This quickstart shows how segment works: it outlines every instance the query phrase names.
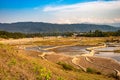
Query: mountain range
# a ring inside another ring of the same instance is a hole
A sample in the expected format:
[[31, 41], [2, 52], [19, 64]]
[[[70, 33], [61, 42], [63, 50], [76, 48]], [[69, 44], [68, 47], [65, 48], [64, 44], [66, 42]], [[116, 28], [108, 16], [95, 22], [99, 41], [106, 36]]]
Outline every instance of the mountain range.
[[33, 33], [44, 32], [42, 33], [47, 32], [85, 32], [97, 30], [106, 31], [115, 31], [120, 30], [120, 27], [114, 27], [109, 25], [105, 25], [89, 24], [54, 24], [50, 23], [36, 22], [17, 22], [15, 23], [0, 23], [0, 30], [3, 31], [16, 32], [29, 33]]

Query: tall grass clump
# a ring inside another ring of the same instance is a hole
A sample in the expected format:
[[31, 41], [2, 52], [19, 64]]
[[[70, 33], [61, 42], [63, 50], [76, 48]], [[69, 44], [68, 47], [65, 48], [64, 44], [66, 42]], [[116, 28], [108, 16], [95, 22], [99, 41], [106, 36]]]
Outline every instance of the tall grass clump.
[[57, 64], [62, 66], [64, 68], [62, 69], [69, 70], [74, 70], [74, 67], [69, 64], [62, 62], [58, 62]]
[[101, 74], [102, 73], [96, 70], [91, 68], [87, 68], [87, 73], [97, 74]]
[[50, 80], [52, 76], [52, 75], [51, 71], [50, 71], [43, 67], [38, 64], [34, 63], [33, 70], [36, 75], [36, 80]]

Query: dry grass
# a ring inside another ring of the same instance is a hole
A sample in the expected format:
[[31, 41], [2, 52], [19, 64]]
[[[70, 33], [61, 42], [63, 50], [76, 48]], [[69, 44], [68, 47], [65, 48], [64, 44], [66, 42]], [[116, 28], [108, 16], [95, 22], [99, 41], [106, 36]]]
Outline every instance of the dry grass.
[[0, 43], [8, 44], [16, 46], [17, 45], [22, 45], [26, 46], [24, 45], [28, 46], [33, 45], [31, 46], [36, 45], [56, 45], [54, 46], [63, 45], [69, 45], [73, 44], [84, 45], [99, 45], [97, 44], [102, 43], [108, 41], [115, 40], [119, 40], [120, 38], [120, 37], [79, 37], [75, 38], [71, 37], [63, 38], [51, 37], [45, 38], [39, 37], [41, 38], [30, 38], [16, 39], [2, 40], [1, 38]]
[[[37, 53], [38, 55], [39, 53], [26, 51], [22, 50], [15, 50], [14, 47], [12, 47], [8, 45], [0, 45], [0, 80], [57, 80], [61, 79], [66, 80], [96, 80], [96, 79], [99, 80], [114, 80], [113, 78], [109, 78], [102, 75], [93, 74], [83, 73], [85, 72], [69, 71], [63, 70], [60, 65], [58, 65], [55, 63], [49, 62], [51, 61], [42, 60], [41, 58], [37, 57]], [[35, 53], [35, 55], [31, 55], [33, 54]]]
[[[63, 70], [65, 69], [61, 68], [61, 65], [56, 64], [57, 62], [62, 61], [75, 67], [76, 69], [77, 67], [73, 64], [71, 62], [71, 57], [66, 56], [66, 57], [63, 55], [46, 55], [46, 59], [47, 57], [48, 61], [42, 59], [37, 55], [41, 54], [41, 53], [33, 51], [27, 51], [23, 50], [24, 47], [29, 46], [46, 45], [56, 46], [61, 45], [69, 45], [73, 44], [82, 45], [98, 45], [98, 43], [101, 43], [107, 40], [109, 38], [87, 38], [83, 37], [75, 39], [70, 37], [71, 38], [57, 38], [54, 37], [46, 39], [40, 38], [20, 39], [16, 40], [1, 40], [0, 43], [3, 43], [1, 44], [0, 45], [0, 80], [114, 80], [114, 78], [108, 78], [108, 77], [104, 75], [100, 75], [87, 73], [80, 71], [80, 72], [72, 70], [71, 71]], [[23, 49], [20, 49], [21, 48]]]
[[42, 38], [29, 38], [19, 39], [13, 40], [15, 39], [5, 40], [1, 40], [0, 42], [5, 44], [18, 45], [69, 45], [73, 44], [84, 45], [93, 45], [99, 43], [97, 42], [102, 42], [106, 40], [99, 38], [95, 38], [91, 37], [93, 38], [80, 37], [75, 39], [75, 38], [70, 37], [66, 38], [61, 38], [51, 37], [46, 39]]

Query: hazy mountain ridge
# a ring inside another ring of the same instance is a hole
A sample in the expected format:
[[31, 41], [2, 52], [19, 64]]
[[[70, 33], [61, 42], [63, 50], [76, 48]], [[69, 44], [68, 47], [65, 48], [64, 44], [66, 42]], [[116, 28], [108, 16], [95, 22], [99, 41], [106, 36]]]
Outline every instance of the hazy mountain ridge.
[[120, 27], [120, 23], [113, 23], [109, 25], [112, 25], [110, 26]]
[[36, 22], [19, 22], [15, 23], [10, 23], [12, 24], [6, 23], [0, 23], [0, 30], [8, 31], [13, 32], [21, 32], [28, 33], [43, 32], [87, 32], [91, 30], [93, 31], [95, 30], [110, 31], [115, 31], [120, 29], [120, 27], [115, 27], [107, 25], [103, 25], [91, 24], [54, 24], [50, 23]]

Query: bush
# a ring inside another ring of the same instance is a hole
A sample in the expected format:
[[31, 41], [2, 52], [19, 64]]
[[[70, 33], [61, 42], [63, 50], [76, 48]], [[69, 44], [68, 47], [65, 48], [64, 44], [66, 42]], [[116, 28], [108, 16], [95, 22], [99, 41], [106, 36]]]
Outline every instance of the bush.
[[90, 73], [94, 73], [94, 70], [90, 68], [87, 68], [87, 72]]
[[34, 71], [37, 76], [36, 75], [36, 80], [50, 80], [52, 76], [52, 73], [50, 71], [43, 67], [38, 64], [36, 64], [34, 63], [33, 71]]
[[17, 62], [16, 59], [12, 58], [8, 63], [8, 66], [12, 66], [16, 65]]
[[58, 77], [57, 80], [66, 80], [64, 78], [60, 77]]
[[96, 70], [91, 68], [87, 68], [87, 72], [90, 73], [94, 74], [92, 73], [99, 74], [100, 76], [101, 72], [97, 71]]
[[74, 67], [66, 63], [62, 62], [58, 62], [57, 64], [62, 66], [65, 70], [74, 70]]

